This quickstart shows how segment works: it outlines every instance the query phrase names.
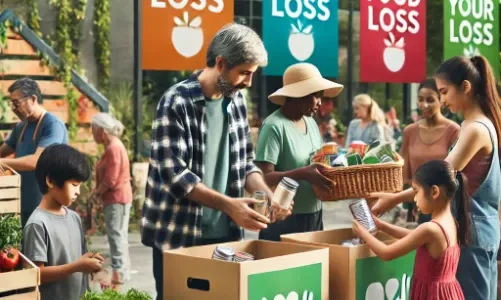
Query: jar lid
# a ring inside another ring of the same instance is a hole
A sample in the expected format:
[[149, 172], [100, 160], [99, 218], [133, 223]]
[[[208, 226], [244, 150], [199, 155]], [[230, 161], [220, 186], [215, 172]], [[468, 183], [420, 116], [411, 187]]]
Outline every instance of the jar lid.
[[281, 182], [288, 188], [291, 189], [295, 190], [296, 189], [299, 187], [299, 183], [292, 179], [287, 177], [283, 177]]

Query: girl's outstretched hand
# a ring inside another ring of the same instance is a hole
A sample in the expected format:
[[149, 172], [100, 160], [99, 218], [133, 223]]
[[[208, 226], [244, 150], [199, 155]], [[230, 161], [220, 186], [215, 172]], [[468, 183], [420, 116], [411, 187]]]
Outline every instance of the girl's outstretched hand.
[[363, 231], [367, 231], [364, 226], [360, 224], [357, 220], [354, 219], [352, 222], [352, 229], [354, 233], [357, 237], [361, 238], [361, 234]]
[[373, 219], [375, 224], [379, 231], [380, 230], [381, 230], [383, 226], [383, 223], [376, 215], [372, 214]]

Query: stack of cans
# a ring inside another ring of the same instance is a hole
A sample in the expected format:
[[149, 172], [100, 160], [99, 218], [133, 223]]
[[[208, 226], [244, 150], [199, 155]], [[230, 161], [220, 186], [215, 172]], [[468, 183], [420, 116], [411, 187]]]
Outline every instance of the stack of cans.
[[234, 262], [238, 262], [239, 263], [248, 261], [252, 261], [254, 260], [254, 256], [248, 253], [244, 252], [236, 252], [234, 256]]
[[371, 211], [366, 200], [364, 199], [360, 199], [350, 204], [350, 209], [354, 218], [371, 233], [375, 233], [377, 230]]
[[234, 261], [235, 252], [232, 248], [228, 247], [220, 246], [216, 246], [216, 247], [212, 255], [212, 259], [215, 259], [225, 261]]

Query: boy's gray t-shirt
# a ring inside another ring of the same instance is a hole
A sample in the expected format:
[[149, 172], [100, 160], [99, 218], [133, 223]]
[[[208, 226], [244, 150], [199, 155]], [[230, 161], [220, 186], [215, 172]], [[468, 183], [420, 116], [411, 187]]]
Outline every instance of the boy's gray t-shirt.
[[[48, 266], [55, 266], [67, 264], [77, 261], [86, 251], [84, 236], [80, 217], [72, 210], [65, 208], [67, 214], [63, 215], [57, 215], [38, 208], [37, 207], [30, 217], [24, 229], [23, 252], [32, 262], [41, 262]], [[80, 299], [82, 294], [84, 294], [88, 288], [88, 275], [81, 273], [74, 273], [57, 282], [40, 285], [41, 300], [60, 300]]]

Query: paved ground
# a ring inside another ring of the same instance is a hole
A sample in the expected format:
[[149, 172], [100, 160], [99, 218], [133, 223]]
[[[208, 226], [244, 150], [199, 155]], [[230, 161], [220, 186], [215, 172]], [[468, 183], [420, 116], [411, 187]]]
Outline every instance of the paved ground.
[[[152, 258], [151, 249], [144, 246], [140, 243], [140, 237], [138, 233], [132, 233], [129, 238], [129, 243], [132, 269], [131, 280], [126, 283], [124, 287], [125, 290], [133, 287], [146, 292], [155, 297], [155, 285], [152, 273]], [[347, 227], [351, 227], [351, 216], [346, 202], [324, 203], [324, 213], [323, 211], [324, 227], [327, 229]], [[95, 236], [91, 238], [91, 246], [92, 250], [96, 250], [106, 254], [109, 249], [106, 236]], [[252, 232], [246, 232], [246, 239], [257, 239], [257, 234]]]

